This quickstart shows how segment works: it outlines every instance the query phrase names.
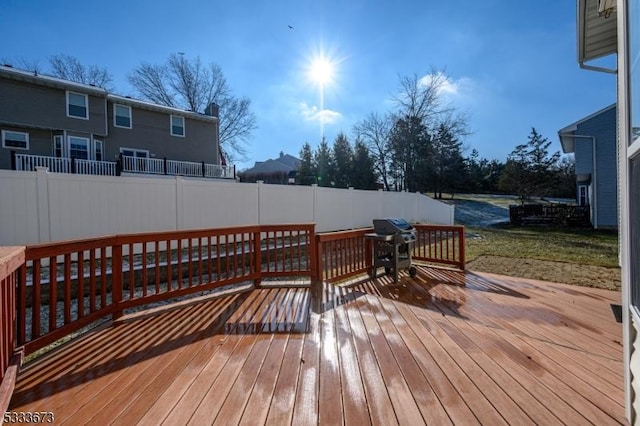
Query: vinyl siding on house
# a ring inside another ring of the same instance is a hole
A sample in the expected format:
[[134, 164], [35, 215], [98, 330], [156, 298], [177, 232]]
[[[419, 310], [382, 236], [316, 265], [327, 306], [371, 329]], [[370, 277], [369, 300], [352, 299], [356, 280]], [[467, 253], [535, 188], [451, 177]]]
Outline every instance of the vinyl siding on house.
[[195, 119], [189, 117], [190, 113], [183, 115], [185, 119], [185, 137], [178, 137], [170, 135], [170, 116], [169, 112], [163, 112], [141, 108], [131, 105], [132, 125], [131, 129], [115, 127], [113, 123], [113, 104], [126, 104], [116, 101], [109, 100], [108, 114], [109, 134], [105, 148], [106, 159], [111, 159], [119, 154], [120, 147], [133, 148], [147, 150], [158, 158], [166, 157], [173, 160], [200, 162], [215, 164], [219, 163], [216, 134], [217, 130], [217, 123], [213, 117], [202, 116]]
[[577, 125], [576, 135], [586, 135], [595, 137], [596, 167], [595, 174], [591, 171], [593, 167], [592, 152], [592, 139], [582, 138], [576, 140], [576, 174], [587, 173], [592, 173], [592, 182], [596, 200], [591, 200], [597, 211], [592, 213], [592, 217], [595, 221], [594, 226], [598, 228], [618, 228], [618, 194], [616, 132], [616, 108], [611, 108]]
[[[29, 150], [4, 148], [0, 145], [0, 168], [11, 169], [11, 152], [44, 156], [52, 156], [54, 135], [65, 135], [63, 157], [69, 157], [69, 135], [89, 139], [89, 159], [95, 159], [95, 139], [103, 143], [103, 160], [114, 161], [120, 152], [120, 148], [129, 148], [148, 151], [151, 156], [178, 161], [205, 162], [211, 164], [220, 164], [218, 137], [219, 128], [217, 117], [172, 108], [107, 93], [104, 89], [14, 69], [0, 65], [0, 129], [29, 133]], [[67, 116], [67, 92], [73, 92], [87, 96], [88, 119]], [[131, 107], [131, 128], [115, 127], [114, 122], [114, 104]], [[184, 137], [171, 136], [171, 115], [184, 117]]]
[[[102, 135], [106, 133], [104, 108], [105, 98], [92, 94], [88, 94], [89, 119], [67, 117], [67, 98], [65, 89], [34, 84], [26, 82], [2, 78], [0, 78], [0, 125], [10, 124], [35, 128], [62, 129]], [[76, 92], [85, 94], [88, 92], [78, 91]]]

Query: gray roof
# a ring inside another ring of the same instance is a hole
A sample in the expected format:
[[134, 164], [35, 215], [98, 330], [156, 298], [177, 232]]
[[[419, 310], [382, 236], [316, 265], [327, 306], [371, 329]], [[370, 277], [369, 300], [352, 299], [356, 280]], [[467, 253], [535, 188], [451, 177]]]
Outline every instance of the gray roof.
[[[614, 103], [571, 124], [558, 131], [558, 134], [562, 148], [564, 153], [573, 153], [575, 150], [575, 138], [573, 137], [579, 125], [593, 118], [602, 114], [611, 109], [616, 107], [616, 104]], [[588, 135], [581, 135], [584, 136], [590, 136]]]
[[259, 162], [255, 162], [254, 167], [243, 172], [243, 174], [264, 174], [282, 172], [287, 173], [298, 168], [300, 163], [299, 159], [288, 154], [282, 154], [277, 158]]
[[18, 69], [10, 66], [0, 65], [0, 78], [7, 78], [39, 85], [49, 87], [80, 92], [97, 96], [105, 97], [113, 102], [127, 105], [138, 108], [178, 115], [198, 120], [212, 122], [218, 121], [216, 117], [202, 114], [177, 108], [170, 107], [128, 97], [109, 93], [106, 89], [92, 85], [75, 82], [55, 77], [29, 71]]

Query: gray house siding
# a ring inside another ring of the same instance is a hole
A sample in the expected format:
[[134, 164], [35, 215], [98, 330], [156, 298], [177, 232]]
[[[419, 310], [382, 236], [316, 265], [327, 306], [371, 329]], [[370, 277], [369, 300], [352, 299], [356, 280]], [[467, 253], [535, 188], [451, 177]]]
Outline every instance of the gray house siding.
[[[70, 144], [69, 137], [76, 136], [88, 139], [88, 159], [95, 159], [95, 140], [103, 142], [103, 160], [114, 161], [120, 153], [121, 148], [127, 148], [148, 151], [152, 157], [181, 161], [204, 162], [210, 164], [220, 164], [218, 117], [180, 110], [110, 94], [99, 88], [58, 79], [0, 66], [0, 129], [29, 133], [29, 149], [4, 148], [0, 144], [0, 168], [6, 169], [11, 168], [11, 152], [43, 156], [54, 156], [54, 135], [64, 135], [62, 157], [69, 157]], [[86, 94], [88, 103], [88, 119], [69, 117], [67, 113], [67, 92]], [[131, 107], [131, 129], [116, 127], [114, 123], [114, 103]], [[171, 135], [171, 115], [184, 117], [184, 137]]]
[[28, 128], [13, 126], [0, 125], [0, 130], [7, 130], [28, 133], [29, 137], [29, 149], [28, 151], [17, 148], [3, 148], [0, 140], [0, 169], [11, 169], [11, 151], [13, 150], [17, 153], [26, 153], [38, 155], [48, 156], [52, 155], [52, 149], [53, 131], [49, 130]]
[[[595, 202], [597, 211], [592, 212], [599, 228], [618, 228], [618, 199], [616, 133], [616, 108], [611, 108], [578, 125], [576, 134], [593, 136], [595, 141], [596, 163], [594, 190], [598, 196]], [[576, 150], [591, 144], [591, 140], [584, 139], [576, 144]], [[585, 162], [592, 167], [591, 155], [590, 153], [584, 157]], [[578, 152], [576, 152], [576, 169], [578, 169]], [[593, 149], [589, 146], [588, 150]], [[582, 164], [583, 158], [580, 158]]]
[[0, 124], [11, 124], [23, 127], [58, 129], [63, 129], [105, 135], [105, 117], [104, 110], [105, 98], [89, 94], [88, 99], [89, 120], [67, 116], [66, 90], [62, 88], [48, 87], [26, 82], [0, 78]]
[[185, 137], [172, 136], [170, 130], [170, 114], [166, 112], [153, 111], [132, 106], [132, 128], [128, 129], [114, 126], [113, 115], [113, 102], [109, 101], [108, 113], [109, 133], [105, 147], [106, 157], [110, 159], [119, 154], [121, 147], [140, 149], [149, 151], [150, 155], [155, 155], [157, 159], [165, 157], [175, 160], [201, 162], [219, 164], [217, 144], [217, 124], [211, 117], [203, 117], [204, 121], [185, 117]]
[[614, 229], [618, 227], [618, 185], [617, 162], [617, 110], [614, 104], [590, 115], [558, 131], [563, 152], [575, 154], [577, 188], [576, 186], [577, 199], [581, 202], [580, 189], [585, 185], [588, 189], [588, 200], [591, 210], [591, 223], [595, 228]]

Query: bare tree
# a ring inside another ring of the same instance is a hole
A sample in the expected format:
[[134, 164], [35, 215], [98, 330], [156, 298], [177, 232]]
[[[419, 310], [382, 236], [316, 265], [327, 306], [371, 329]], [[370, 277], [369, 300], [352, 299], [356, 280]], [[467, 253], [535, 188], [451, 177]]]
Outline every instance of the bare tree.
[[129, 81], [142, 97], [150, 101], [167, 106], [189, 110], [202, 113], [209, 104], [214, 103], [219, 106], [220, 142], [228, 155], [239, 159], [246, 158], [246, 151], [244, 144], [256, 128], [256, 119], [250, 108], [250, 100], [244, 97], [240, 98], [234, 96], [220, 67], [215, 64], [204, 65], [199, 58], [186, 59], [183, 54], [171, 54], [164, 64], [154, 65], [143, 63], [129, 75]]
[[376, 171], [382, 180], [386, 190], [390, 190], [390, 172], [391, 148], [390, 139], [391, 125], [392, 121], [390, 117], [383, 117], [376, 113], [371, 113], [366, 118], [359, 122], [354, 127], [354, 132], [356, 135], [356, 139], [360, 139], [368, 148], [374, 161]]
[[440, 152], [434, 147], [434, 138], [438, 133], [447, 134], [451, 140], [460, 141], [461, 137], [467, 135], [467, 116], [448, 103], [443, 95], [450, 80], [443, 70], [432, 69], [427, 75], [420, 77], [416, 74], [409, 77], [401, 77], [398, 91], [392, 98], [396, 107], [392, 114], [393, 122], [390, 148], [392, 161], [392, 173], [402, 187], [411, 191], [426, 190], [430, 183], [442, 178], [437, 164], [442, 161]]
[[75, 57], [63, 54], [59, 54], [49, 58], [49, 64], [51, 68], [51, 73], [53, 76], [84, 84], [93, 85], [104, 88], [110, 91], [112, 90], [112, 78], [106, 68], [93, 65], [89, 66], [85, 66]]
[[442, 90], [448, 79], [444, 71], [433, 69], [425, 77], [420, 77], [416, 74], [410, 76], [400, 77], [400, 86], [396, 94], [392, 98], [396, 106], [396, 114], [401, 117], [415, 119], [426, 124], [434, 119], [433, 118], [444, 113], [448, 110], [442, 101]]

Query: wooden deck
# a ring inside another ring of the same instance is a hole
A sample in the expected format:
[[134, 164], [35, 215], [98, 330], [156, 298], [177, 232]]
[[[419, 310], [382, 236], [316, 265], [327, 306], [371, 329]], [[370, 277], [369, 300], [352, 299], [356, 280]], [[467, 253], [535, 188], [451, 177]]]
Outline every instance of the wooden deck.
[[66, 345], [50, 355], [22, 369], [11, 404], [12, 411], [53, 411], [58, 424], [264, 424], [465, 424], [625, 424], [623, 401], [623, 377], [621, 327], [615, 320], [610, 305], [620, 303], [620, 293], [469, 272], [455, 272], [421, 267], [415, 280], [404, 274], [397, 285], [386, 276], [345, 287], [325, 285], [320, 290], [265, 288], [222, 298], [201, 300], [134, 314]]

